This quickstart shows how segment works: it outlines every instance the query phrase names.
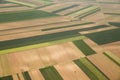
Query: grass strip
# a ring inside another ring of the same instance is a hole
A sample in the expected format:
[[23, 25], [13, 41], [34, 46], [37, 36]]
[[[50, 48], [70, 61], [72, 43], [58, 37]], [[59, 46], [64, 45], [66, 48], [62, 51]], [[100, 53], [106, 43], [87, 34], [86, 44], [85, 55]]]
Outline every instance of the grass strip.
[[120, 27], [120, 22], [109, 22], [109, 24], [115, 26]]
[[120, 13], [105, 13], [103, 14], [110, 15], [118, 15], [119, 17]]
[[76, 16], [80, 19], [88, 16], [97, 12], [101, 10], [100, 8], [96, 8], [96, 9], [90, 11], [86, 13], [82, 14], [78, 16]]
[[115, 55], [109, 51], [105, 51], [104, 54], [106, 56], [119, 66], [120, 66], [120, 58]]
[[20, 80], [20, 77], [18, 73], [17, 74], [18, 80]]
[[23, 76], [25, 80], [31, 80], [29, 73], [26, 71], [27, 72], [22, 72]]
[[0, 77], [0, 80], [13, 80], [13, 77], [11, 75], [9, 76]]
[[120, 32], [120, 28], [115, 29], [109, 30], [93, 33], [87, 34], [84, 35], [91, 39], [95, 42], [100, 45], [109, 43], [117, 41], [120, 41], [120, 37], [119, 36]]
[[57, 70], [52, 66], [48, 67], [45, 68], [41, 69], [40, 70], [40, 71], [44, 77], [45, 79], [46, 80], [63, 80], [59, 73], [58, 74]]
[[46, 5], [39, 6], [33, 9], [38, 9], [46, 7], [53, 5], [54, 5], [54, 3], [50, 3], [48, 4], [44, 4]]
[[100, 2], [98, 3], [110, 4], [120, 4], [120, 2]]
[[79, 6], [80, 5], [75, 4], [73, 5], [69, 5], [71, 6], [65, 7], [51, 12], [54, 13], [58, 13], [65, 10], [72, 8]]
[[46, 31], [51, 30], [64, 28], [73, 27], [82, 25], [93, 24], [93, 22], [83, 22], [85, 23], [76, 24], [64, 26], [57, 27], [51, 28], [42, 29], [42, 31]]
[[20, 11], [16, 12], [12, 12], [4, 13], [0, 13], [0, 23], [11, 22], [21, 21], [26, 20], [37, 19], [42, 18], [46, 18], [55, 16], [59, 16], [56, 14], [55, 14], [43, 11], [37, 10], [25, 10], [27, 11], [23, 11], [19, 12]]
[[77, 40], [72, 42], [76, 45], [76, 47], [82, 51], [86, 56], [91, 55], [97, 53], [92, 49], [82, 40]]
[[93, 5], [88, 5], [88, 6], [81, 8], [75, 11], [70, 12], [64, 15], [68, 15], [78, 12], [78, 11], [86, 9], [92, 6]]
[[18, 4], [30, 7], [35, 7], [35, 5], [28, 3], [21, 2], [16, 0], [4, 0], [6, 1]]
[[81, 58], [77, 60], [75, 60], [73, 61], [77, 64], [75, 65], [79, 65], [77, 66], [80, 67], [87, 76], [92, 80], [110, 80], [102, 73], [101, 72], [97, 67], [96, 69], [96, 66], [91, 63], [87, 58]]
[[75, 17], [88, 13], [88, 12], [99, 8], [98, 6], [91, 6], [89, 7], [84, 9], [74, 13], [69, 15], [69, 16], [74, 17]]
[[52, 45], [59, 44], [72, 41], [77, 40], [78, 40], [86, 38], [85, 36], [76, 36], [78, 37], [73, 37], [60, 40], [59, 40], [48, 42], [41, 43], [33, 45], [26, 46], [20, 47], [9, 49], [2, 50], [1, 49], [0, 54], [5, 54], [13, 52], [21, 51], [26, 50], [37, 48], [51, 46]]

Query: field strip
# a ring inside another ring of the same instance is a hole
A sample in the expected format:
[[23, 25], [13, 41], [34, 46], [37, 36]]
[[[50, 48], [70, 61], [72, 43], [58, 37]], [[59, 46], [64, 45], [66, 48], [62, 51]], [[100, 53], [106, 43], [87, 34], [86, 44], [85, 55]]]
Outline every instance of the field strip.
[[42, 31], [46, 31], [51, 30], [64, 28], [74, 27], [78, 26], [85, 25], [93, 24], [93, 22], [82, 22], [84, 23], [70, 25], [57, 27], [48, 28], [42, 29]]
[[15, 75], [11, 75], [13, 76], [13, 80], [20, 80], [16, 74], [13, 74]]
[[100, 53], [100, 54], [104, 52], [104, 49], [93, 41], [88, 38], [82, 40], [91, 47], [96, 53]]
[[[88, 55], [88, 59], [97, 67], [111, 80], [119, 80], [120, 76], [120, 67], [117, 65], [103, 54], [97, 54], [89, 56]], [[103, 65], [104, 65], [104, 66], [103, 67]]]
[[[62, 32], [62, 33], [65, 33], [64, 36], [66, 35], [67, 36], [67, 34], [66, 34], [67, 31], [70, 34], [68, 35], [69, 36], [69, 35], [73, 35], [73, 34], [80, 34], [78, 33], [80, 30], [83, 30], [81, 28], [91, 27], [92, 26], [92, 27], [95, 27], [94, 25], [96, 24], [89, 24], [89, 25], [84, 25], [84, 26], [76, 26], [76, 27], [71, 27], [71, 28], [64, 28], [64, 29], [59, 29], [59, 30], [51, 30], [51, 31], [41, 31], [39, 28], [38, 30], [28, 31], [28, 32], [23, 32], [23, 33], [21, 32], [21, 33], [18, 32], [18, 33], [13, 33], [13, 34], [10, 34], [10, 35], [8, 34], [8, 35], [4, 35], [2, 36], [2, 35], [0, 36], [1, 37], [1, 40], [0, 41], [4, 41], [4, 40], [11, 40], [11, 39], [20, 39], [20, 38], [34, 37], [35, 36], [49, 35], [49, 34], [61, 33]], [[74, 33], [72, 34], [72, 33]], [[71, 32], [71, 33], [70, 33]]]
[[38, 6], [35, 8], [33, 9], [38, 9], [50, 6], [55, 5], [54, 3], [47, 3], [49, 4], [44, 4], [40, 6]]
[[[75, 27], [79, 25], [79, 26], [82, 25], [93, 24], [93, 22], [88, 22], [74, 21], [73, 22], [69, 21], [71, 22], [61, 23], [56, 24], [42, 25], [29, 26], [14, 28], [8, 29], [0, 30], [0, 36], [10, 35], [15, 34], [24, 33], [28, 32], [39, 31], [43, 30], [43, 31], [47, 29], [51, 29], [64, 28], [70, 27], [74, 26]], [[58, 27], [58, 25], [59, 25], [59, 26]]]
[[22, 72], [22, 74], [25, 80], [31, 80], [31, 78], [28, 72], [29, 71], [24, 71], [26, 72]]
[[53, 66], [51, 66], [41, 69], [40, 70], [40, 71], [44, 77], [45, 79], [46, 80], [63, 80], [61, 76], [58, 72]]
[[96, 53], [90, 46], [89, 48], [89, 44], [88, 46], [83, 40], [77, 40], [73, 41], [74, 45], [86, 55], [86, 56], [91, 55]]
[[[18, 12], [20, 11], [16, 12], [12, 12], [4, 13], [0, 13], [0, 19], [1, 17], [0, 23], [13, 22], [22, 21], [34, 19], [43, 18], [47, 18], [52, 17], [59, 16], [59, 15], [47, 12], [43, 11], [33, 10], [25, 10], [27, 11], [22, 11]], [[10, 15], [12, 16], [9, 16]]]
[[42, 75], [39, 71], [40, 70], [30, 70], [29, 73], [31, 77], [32, 80], [44, 80], [43, 76]]
[[6, 4], [0, 4], [0, 8], [3, 7], [15, 6], [18, 6], [18, 4], [8, 3]]
[[68, 62], [66, 63], [62, 64], [64, 63], [60, 64], [58, 64], [54, 66], [55, 68], [59, 73], [63, 79], [64, 80], [90, 80], [88, 76], [76, 65], [72, 62]]
[[62, 4], [61, 2], [60, 4], [56, 4], [46, 7], [41, 8], [38, 10], [48, 11], [46, 12], [51, 12], [62, 8], [70, 6], [72, 4], [66, 3]]
[[0, 13], [10, 12], [17, 11], [30, 10], [31, 10], [31, 8], [23, 6], [19, 7], [12, 7], [4, 8], [0, 8]]
[[74, 13], [73, 13], [68, 16], [74, 17], [72, 18], [77, 17], [86, 13], [92, 10], [98, 9], [100, 7], [96, 6], [91, 6], [87, 8]]
[[120, 58], [115, 55], [109, 51], [105, 51], [104, 54], [110, 59], [114, 62], [119, 66], [120, 66]]
[[[9, 29], [18, 28], [29, 26], [32, 26], [41, 25], [39, 26], [43, 25], [44, 26], [52, 24], [56, 24], [57, 26], [57, 23], [64, 22], [62, 23], [69, 21], [70, 21], [69, 17], [55, 16], [56, 17], [52, 17], [41, 19], [29, 20], [25, 21], [13, 22], [5, 23], [1, 23], [0, 26], [2, 26], [0, 29], [1, 30]], [[47, 23], [46, 21], [47, 19]], [[28, 23], [29, 23], [29, 24], [28, 25]], [[24, 26], [23, 27], [23, 25], [24, 25]]]
[[27, 50], [35, 48], [44, 47], [57, 44], [64, 43], [70, 41], [78, 40], [86, 38], [85, 36], [77, 36], [79, 37], [74, 37], [66, 39], [59, 40], [55, 41], [47, 42], [34, 45], [21, 47], [17, 48], [9, 49], [5, 50], [1, 50], [0, 53], [0, 54], [4, 54], [14, 52], [20, 51]]
[[13, 80], [13, 77], [11, 75], [9, 76], [0, 77], [0, 80]]
[[93, 30], [83, 31], [79, 32], [82, 34], [87, 34], [99, 32], [108, 30], [117, 29], [119, 27], [111, 26], [110, 27], [102, 28]]
[[5, 0], [13, 3], [14, 3], [23, 5], [31, 7], [37, 7], [35, 5], [27, 3], [19, 2], [21, 1], [11, 0]]
[[52, 13], [58, 13], [65, 10], [73, 8], [79, 6], [78, 4], [74, 4], [63, 8], [61, 8], [57, 10], [52, 11]]
[[92, 80], [100, 80], [98, 79], [105, 80], [109, 80], [98, 68], [94, 65], [86, 58], [79, 58], [81, 59], [74, 60], [75, 64], [84, 71], [85, 74]]

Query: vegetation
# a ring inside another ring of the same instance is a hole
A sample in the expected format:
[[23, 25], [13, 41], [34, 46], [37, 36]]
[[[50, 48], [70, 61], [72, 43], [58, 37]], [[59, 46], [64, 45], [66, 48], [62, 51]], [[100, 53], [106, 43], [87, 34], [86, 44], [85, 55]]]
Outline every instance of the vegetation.
[[76, 24], [64, 26], [56, 27], [50, 28], [42, 29], [42, 31], [46, 31], [51, 30], [64, 28], [73, 27], [84, 25], [91, 24], [93, 24], [93, 22], [86, 22], [84, 23]]
[[115, 26], [120, 27], [120, 22], [109, 22], [109, 24]]
[[120, 66], [120, 58], [115, 55], [112, 53], [108, 51], [107, 51], [103, 53], [105, 54], [103, 55], [105, 55], [114, 62], [119, 66]]
[[58, 13], [65, 10], [78, 6], [80, 6], [76, 4], [74, 5], [70, 5], [72, 6], [65, 7], [61, 9], [59, 9], [55, 11], [51, 12], [54, 13]]
[[79, 68], [80, 67], [88, 77], [92, 80], [109, 80], [98, 68], [94, 65], [86, 58], [82, 58], [74, 61], [76, 64], [76, 66], [77, 64]]
[[40, 71], [44, 77], [45, 79], [46, 80], [63, 80], [59, 73], [57, 71], [53, 66], [51, 66], [46, 68], [40, 69]]
[[93, 54], [97, 53], [89, 47], [83, 40], [75, 40], [77, 41], [73, 41], [73, 42], [77, 47], [78, 48], [87, 56]]
[[30, 76], [27, 71], [26, 72], [22, 72], [23, 76], [25, 80], [31, 80]]
[[27, 10], [27, 11], [13, 12], [4, 13], [0, 13], [0, 23], [8, 22], [12, 22], [19, 21], [28, 20], [40, 18], [45, 18], [49, 17], [58, 16], [57, 14], [50, 13], [42, 11], [38, 10], [40, 11], [36, 10]]
[[119, 41], [120, 41], [120, 37], [119, 36], [120, 32], [120, 28], [116, 29], [115, 29], [104, 31], [94, 33], [86, 34], [85, 36], [89, 37], [91, 39], [96, 42], [96, 43], [100, 45], [112, 42]]
[[10, 76], [0, 77], [0, 80], [13, 80], [13, 78], [10, 74]]

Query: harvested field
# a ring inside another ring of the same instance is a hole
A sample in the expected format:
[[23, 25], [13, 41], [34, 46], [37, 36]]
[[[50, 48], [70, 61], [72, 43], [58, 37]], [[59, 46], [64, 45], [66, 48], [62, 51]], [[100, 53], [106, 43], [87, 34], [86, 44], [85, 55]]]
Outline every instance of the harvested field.
[[[110, 80], [119, 80], [120, 78], [120, 74], [119, 76], [120, 72], [120, 67], [118, 66], [108, 58], [104, 55], [102, 54], [95, 54], [97, 55], [88, 56], [88, 59], [100, 69]], [[110, 68], [107, 67], [110, 66]], [[104, 66], [103, 67], [103, 65], [104, 65]]]
[[63, 78], [65, 80], [90, 80], [88, 76], [80, 69], [79, 68], [79, 67], [72, 62], [67, 62], [69, 63], [65, 63], [59, 64], [54, 66], [59, 73]]
[[120, 41], [115, 42], [102, 45], [100, 46], [102, 47], [106, 50], [109, 50], [110, 51], [119, 57], [120, 57], [120, 53], [119, 55], [120, 51]]
[[20, 6], [22, 7], [14, 7], [4, 8], [0, 8], [0, 12], [3, 13], [8, 12], [21, 11], [26, 10], [30, 10], [31, 8], [26, 7], [22, 6], [24, 7]]

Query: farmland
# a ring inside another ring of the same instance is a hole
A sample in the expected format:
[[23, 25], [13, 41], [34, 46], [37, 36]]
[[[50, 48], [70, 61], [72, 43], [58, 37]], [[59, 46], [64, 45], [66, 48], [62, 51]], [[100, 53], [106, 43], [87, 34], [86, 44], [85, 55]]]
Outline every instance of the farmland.
[[105, 0], [107, 1], [101, 0], [1, 0], [0, 3], [0, 80], [120, 80], [120, 36], [119, 38], [120, 32], [120, 18], [119, 1], [111, 0]]

